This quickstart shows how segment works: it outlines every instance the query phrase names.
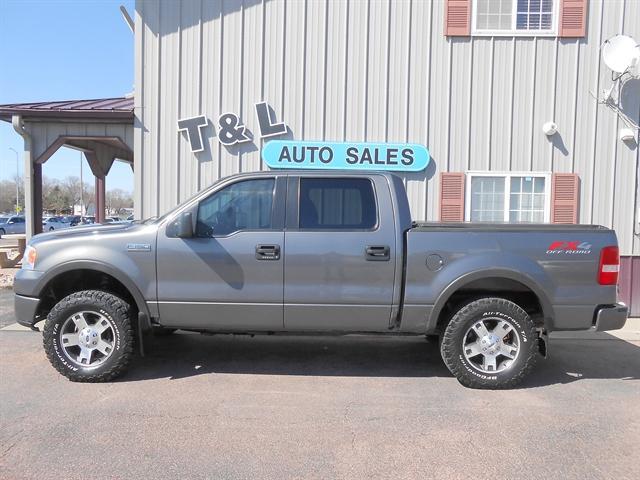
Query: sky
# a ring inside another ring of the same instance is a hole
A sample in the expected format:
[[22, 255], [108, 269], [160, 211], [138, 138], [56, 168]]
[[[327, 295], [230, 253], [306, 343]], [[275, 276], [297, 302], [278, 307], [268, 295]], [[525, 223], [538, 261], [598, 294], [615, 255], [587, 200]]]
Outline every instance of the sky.
[[[135, 12], [133, 0], [0, 0], [0, 104], [28, 102], [103, 98], [124, 96], [134, 90], [134, 37], [119, 11], [119, 6], [124, 4], [133, 18]], [[23, 171], [22, 152], [24, 147], [22, 139], [7, 122], [0, 121], [0, 180], [14, 177], [16, 173], [16, 156], [10, 147], [18, 151], [20, 175]], [[63, 179], [68, 176], [80, 176], [80, 152], [63, 147], [43, 165], [43, 173], [46, 177]], [[133, 192], [133, 173], [127, 163], [115, 162], [107, 177], [107, 189], [118, 188]], [[85, 182], [93, 183], [88, 165], [84, 159]]]

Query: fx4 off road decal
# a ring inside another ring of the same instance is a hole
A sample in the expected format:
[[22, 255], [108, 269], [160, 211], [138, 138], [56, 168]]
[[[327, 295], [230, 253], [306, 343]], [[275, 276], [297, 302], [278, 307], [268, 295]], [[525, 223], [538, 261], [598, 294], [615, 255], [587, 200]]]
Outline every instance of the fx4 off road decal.
[[586, 242], [574, 241], [553, 241], [549, 246], [546, 252], [548, 255], [552, 255], [565, 254], [574, 255], [579, 254], [586, 255], [591, 253], [592, 245]]

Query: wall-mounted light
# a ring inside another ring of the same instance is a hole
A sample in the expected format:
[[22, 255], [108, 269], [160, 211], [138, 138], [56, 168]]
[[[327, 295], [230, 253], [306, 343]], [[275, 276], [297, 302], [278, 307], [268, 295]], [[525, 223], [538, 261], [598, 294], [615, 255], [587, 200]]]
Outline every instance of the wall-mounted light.
[[557, 125], [555, 122], [549, 121], [550, 122], [545, 122], [542, 127], [543, 133], [548, 136], [551, 136], [557, 133]]
[[628, 142], [634, 140], [635, 140], [635, 135], [634, 131], [630, 128], [621, 128], [619, 132], [619, 139], [624, 142]]

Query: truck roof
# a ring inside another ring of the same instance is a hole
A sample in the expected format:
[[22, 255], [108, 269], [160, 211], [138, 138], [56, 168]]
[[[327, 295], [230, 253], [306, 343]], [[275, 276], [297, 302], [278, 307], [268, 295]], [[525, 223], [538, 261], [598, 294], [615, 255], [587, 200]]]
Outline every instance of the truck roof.
[[289, 176], [298, 176], [302, 175], [319, 176], [342, 176], [356, 176], [379, 175], [392, 178], [390, 177], [402, 178], [393, 172], [377, 170], [361, 170], [357, 171], [351, 170], [344, 170], [300, 169], [283, 169], [281, 170], [275, 169], [256, 172], [250, 172], [234, 174], [229, 176], [237, 177], [252, 176], [269, 176], [275, 174]]

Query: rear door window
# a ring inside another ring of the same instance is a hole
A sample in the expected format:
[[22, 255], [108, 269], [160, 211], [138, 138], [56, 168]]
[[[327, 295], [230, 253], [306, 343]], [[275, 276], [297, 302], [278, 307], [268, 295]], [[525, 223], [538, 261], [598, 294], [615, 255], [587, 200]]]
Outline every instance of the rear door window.
[[372, 183], [369, 179], [361, 178], [300, 178], [299, 205], [299, 229], [345, 230], [371, 230], [376, 228], [377, 222], [377, 212], [375, 195]]

